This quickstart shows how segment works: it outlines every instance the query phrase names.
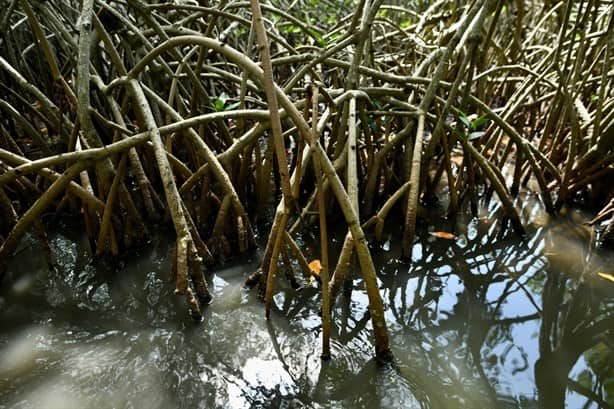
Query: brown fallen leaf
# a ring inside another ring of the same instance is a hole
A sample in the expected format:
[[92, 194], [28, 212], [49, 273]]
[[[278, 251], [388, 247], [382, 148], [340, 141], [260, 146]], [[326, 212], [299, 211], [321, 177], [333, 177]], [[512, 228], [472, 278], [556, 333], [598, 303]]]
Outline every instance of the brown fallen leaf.
[[[321, 263], [319, 259], [313, 259], [308, 265], [312, 273], [316, 275], [319, 275], [321, 271], [322, 267]], [[310, 278], [309, 276], [310, 281], [312, 281], [315, 279], [312, 275]]]
[[457, 237], [453, 234], [448, 232], [439, 231], [437, 232], [430, 232], [430, 235], [435, 236], [435, 237], [450, 240], [454, 239]]

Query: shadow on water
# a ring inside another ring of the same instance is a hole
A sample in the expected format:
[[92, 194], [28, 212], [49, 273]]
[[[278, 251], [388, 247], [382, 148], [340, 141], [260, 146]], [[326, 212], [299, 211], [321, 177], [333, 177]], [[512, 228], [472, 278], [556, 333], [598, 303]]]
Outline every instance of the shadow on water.
[[[160, 234], [149, 247], [114, 263], [93, 262], [78, 228], [58, 228], [50, 241], [58, 269], [49, 271], [31, 239], [11, 265], [11, 281], [0, 290], [0, 408], [250, 408], [441, 408], [532, 407], [611, 408], [614, 404], [614, 285], [596, 273], [612, 273], [611, 261], [592, 250], [590, 236], [577, 212], [562, 220], [549, 221], [535, 201], [528, 196], [520, 204], [526, 224], [534, 227], [525, 241], [500, 231], [493, 221], [500, 216], [497, 206], [482, 210], [479, 218], [436, 221], [421, 232], [411, 263], [399, 260], [400, 248], [395, 231], [388, 232], [382, 244], [373, 245], [373, 254], [380, 278], [395, 360], [394, 365], [382, 366], [373, 361], [367, 298], [357, 274], [350, 297], [341, 296], [333, 310], [332, 361], [320, 361], [320, 328], [318, 288], [308, 286], [295, 292], [281, 281], [272, 320], [267, 323], [261, 303], [241, 286], [245, 276], [257, 268], [256, 258], [216, 270], [210, 282], [216, 298], [206, 311], [203, 325], [192, 325], [181, 300], [174, 297], [169, 283], [171, 235]], [[437, 238], [435, 231], [454, 231], [454, 239]], [[341, 233], [331, 247], [340, 247]]]

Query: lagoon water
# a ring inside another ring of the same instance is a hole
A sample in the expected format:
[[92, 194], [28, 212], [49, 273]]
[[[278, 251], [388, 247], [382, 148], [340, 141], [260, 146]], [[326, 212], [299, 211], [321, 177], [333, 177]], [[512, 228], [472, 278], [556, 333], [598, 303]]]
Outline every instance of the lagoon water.
[[[549, 273], [574, 276], [584, 271], [588, 248], [586, 230], [569, 218], [552, 223], [530, 199], [520, 205], [530, 235], [523, 241], [511, 232], [501, 233], [497, 206], [481, 210], [479, 218], [462, 217], [453, 224], [444, 220], [422, 226], [411, 262], [397, 259], [400, 252], [395, 230], [387, 233], [383, 243], [372, 245], [395, 359], [394, 365], [379, 365], [374, 361], [366, 294], [356, 274], [350, 298], [341, 295], [333, 311], [332, 361], [322, 362], [318, 288], [312, 283], [295, 292], [280, 279], [271, 321], [265, 321], [264, 308], [254, 292], [241, 287], [246, 276], [257, 268], [259, 253], [248, 259], [234, 260], [211, 270], [210, 285], [215, 300], [206, 308], [204, 323], [192, 324], [182, 298], [174, 296], [169, 281], [172, 234], [159, 233], [149, 245], [114, 262], [93, 261], [80, 229], [67, 226], [54, 229], [49, 238], [57, 267], [50, 270], [40, 256], [34, 238], [26, 241], [10, 266], [10, 279], [0, 290], [0, 408], [369, 408], [537, 408], [537, 393], [534, 366], [540, 355], [539, 340], [544, 283]], [[604, 384], [610, 381], [584, 354], [575, 365], [568, 377]], [[566, 402], [568, 408], [598, 408], [579, 393], [567, 391]], [[428, 233], [455, 228], [456, 239], [447, 240]], [[341, 245], [339, 237], [332, 242], [333, 252]], [[611, 301], [612, 291], [604, 296]]]

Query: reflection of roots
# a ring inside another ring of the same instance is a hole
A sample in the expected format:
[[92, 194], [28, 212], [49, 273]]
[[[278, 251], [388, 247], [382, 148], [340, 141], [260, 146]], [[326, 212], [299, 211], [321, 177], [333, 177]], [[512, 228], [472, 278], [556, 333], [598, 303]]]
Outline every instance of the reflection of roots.
[[[603, 296], [594, 291], [588, 281], [580, 278], [574, 290], [569, 290], [569, 280], [566, 276], [549, 273], [544, 286], [542, 321], [540, 331], [540, 359], [536, 362], [535, 369], [536, 384], [539, 394], [540, 407], [563, 407], [565, 403], [565, 396], [570, 372], [582, 354], [599, 344], [614, 327], [614, 316], [604, 316], [601, 307], [603, 300]], [[566, 306], [561, 312], [561, 304]]]

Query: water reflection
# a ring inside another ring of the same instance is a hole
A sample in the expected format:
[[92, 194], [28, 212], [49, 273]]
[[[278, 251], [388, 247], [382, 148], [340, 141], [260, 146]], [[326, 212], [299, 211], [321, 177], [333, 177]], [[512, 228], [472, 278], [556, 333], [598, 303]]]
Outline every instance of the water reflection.
[[571, 217], [551, 222], [529, 198], [519, 203], [526, 223], [534, 226], [525, 242], [500, 230], [493, 221], [500, 216], [496, 206], [482, 210], [479, 219], [459, 218], [454, 222], [441, 221], [427, 230], [455, 232], [456, 238], [448, 241], [422, 232], [410, 264], [395, 258], [401, 252], [393, 231], [374, 251], [396, 361], [394, 366], [380, 367], [372, 359], [370, 321], [362, 281], [355, 280], [350, 297], [341, 296], [333, 311], [332, 361], [320, 361], [320, 329], [318, 288], [308, 286], [296, 292], [282, 282], [271, 322], [265, 321], [262, 304], [241, 286], [244, 276], [256, 268], [256, 258], [214, 272], [211, 287], [216, 296], [201, 326], [194, 326], [184, 314], [184, 303], [172, 296], [168, 282], [170, 243], [164, 235], [126, 261], [93, 263], [78, 232], [65, 228], [50, 240], [58, 262], [57, 271], [49, 271], [33, 246], [26, 246], [11, 268], [14, 279], [0, 291], [0, 408], [166, 408], [171, 407], [268, 408], [355, 408], [562, 407], [611, 407], [614, 403], [613, 286], [597, 278], [596, 271], [607, 271], [610, 263], [590, 249], [590, 234]]

